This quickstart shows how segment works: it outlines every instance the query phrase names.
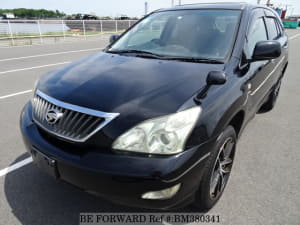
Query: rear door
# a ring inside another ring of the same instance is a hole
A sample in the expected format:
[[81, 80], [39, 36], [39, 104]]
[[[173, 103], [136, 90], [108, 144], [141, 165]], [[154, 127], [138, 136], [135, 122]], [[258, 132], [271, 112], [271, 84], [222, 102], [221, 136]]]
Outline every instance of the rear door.
[[[249, 89], [248, 109], [251, 111], [257, 111], [267, 93], [271, 87], [269, 85], [267, 81], [269, 77], [268, 77], [274, 68], [275, 64], [270, 61], [272, 60], [266, 60], [262, 61], [250, 62], [249, 70], [246, 76], [248, 81]], [[256, 43], [260, 41], [264, 41], [268, 40], [268, 34], [266, 26], [264, 9], [259, 8], [253, 10], [252, 15], [248, 29], [245, 47], [244, 49], [245, 57], [250, 60], [252, 58], [254, 50]]]
[[281, 45], [282, 53], [280, 57], [271, 61], [274, 65], [275, 68], [272, 74], [272, 76], [270, 76], [269, 82], [272, 86], [275, 85], [282, 74], [283, 66], [285, 65], [282, 63], [286, 61], [288, 44], [288, 39], [284, 32], [282, 25], [278, 18], [273, 12], [269, 10], [265, 10], [266, 18], [265, 16], [266, 25], [268, 33], [268, 39], [270, 40], [274, 40], [278, 41]]

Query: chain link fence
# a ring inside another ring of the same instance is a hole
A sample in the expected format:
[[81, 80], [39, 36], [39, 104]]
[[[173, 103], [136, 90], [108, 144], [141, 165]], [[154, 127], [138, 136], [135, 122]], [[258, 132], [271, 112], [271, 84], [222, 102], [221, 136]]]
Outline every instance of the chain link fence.
[[136, 20], [0, 20], [0, 46], [7, 46], [26, 45], [39, 44], [63, 41], [72, 41], [81, 39], [82, 40], [94, 38], [103, 38], [107, 39], [109, 35], [106, 34], [121, 33], [123, 32], [137, 22]]

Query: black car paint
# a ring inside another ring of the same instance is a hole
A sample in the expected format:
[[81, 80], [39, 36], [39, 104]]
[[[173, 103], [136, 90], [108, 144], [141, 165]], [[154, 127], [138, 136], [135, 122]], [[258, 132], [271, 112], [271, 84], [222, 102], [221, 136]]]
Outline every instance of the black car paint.
[[[107, 112], [117, 112], [121, 115], [114, 120], [83, 144], [74, 143], [59, 139], [43, 131], [32, 122], [31, 107], [31, 101], [26, 105], [21, 116], [21, 128], [26, 146], [30, 152], [32, 147], [57, 160], [60, 177], [64, 180], [89, 191], [97, 192], [116, 202], [130, 205], [154, 208], [169, 208], [190, 199], [198, 186], [205, 163], [205, 159], [217, 138], [228, 124], [232, 124], [239, 133], [258, 110], [282, 75], [287, 65], [287, 38], [285, 34], [277, 40], [282, 45], [282, 55], [276, 59], [252, 62], [242, 68], [240, 63], [249, 23], [253, 17], [264, 15], [269, 12], [267, 8], [257, 8], [253, 6], [242, 4], [211, 4], [205, 5], [201, 5], [178, 7], [169, 10], [208, 8], [224, 8], [242, 10], [242, 15], [239, 28], [231, 55], [224, 64], [218, 64], [183, 62], [141, 58], [101, 52], [88, 57], [59, 70], [51, 72], [41, 78], [38, 85], [38, 89], [52, 97], [65, 102]], [[201, 105], [202, 113], [186, 144], [184, 152], [173, 156], [149, 156], [132, 153], [112, 151], [111, 146], [113, 141], [120, 135], [132, 127], [145, 120], [187, 109], [197, 105]], [[173, 199], [156, 201], [140, 199], [140, 195], [148, 191], [159, 190], [171, 186], [179, 182], [184, 185]], [[212, 71], [222, 71], [226, 74], [227, 82], [222, 85], [211, 86], [206, 96], [199, 102], [195, 101], [195, 96], [205, 87], [207, 74]], [[257, 90], [255, 94], [251, 94], [252, 90]]]
[[120, 135], [131, 127], [144, 120], [176, 112], [181, 105], [183, 103], [206, 84], [206, 75], [212, 70], [222, 70], [224, 65], [215, 64], [193, 63], [152, 59], [147, 59], [134, 57], [122, 56], [102, 52], [91, 56], [73, 64], [59, 71], [55, 71], [41, 78], [39, 82], [39, 88], [42, 92], [59, 100], [88, 108], [99, 110], [106, 112], [117, 112], [121, 115], [102, 130], [114, 140]]

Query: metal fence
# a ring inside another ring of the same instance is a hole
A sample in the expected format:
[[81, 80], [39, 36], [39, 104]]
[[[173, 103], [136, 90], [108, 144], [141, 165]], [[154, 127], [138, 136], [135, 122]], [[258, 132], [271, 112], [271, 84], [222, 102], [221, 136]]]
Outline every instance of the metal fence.
[[0, 45], [9, 45], [11, 46], [23, 44], [39, 44], [52, 41], [56, 42], [64, 40], [85, 39], [100, 36], [111, 33], [120, 33], [124, 31], [133, 25], [137, 20], [0, 20]]

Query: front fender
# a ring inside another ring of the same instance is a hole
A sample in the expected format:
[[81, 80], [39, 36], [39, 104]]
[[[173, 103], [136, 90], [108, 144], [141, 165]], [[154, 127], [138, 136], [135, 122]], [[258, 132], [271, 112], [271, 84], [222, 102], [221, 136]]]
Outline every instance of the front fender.
[[[201, 102], [202, 112], [198, 121], [186, 144], [186, 148], [201, 144], [207, 141], [214, 139], [220, 135], [220, 134], [231, 121], [237, 113], [241, 111], [245, 112], [245, 104], [247, 100], [247, 91], [243, 87], [241, 80], [237, 77], [232, 77], [231, 81], [222, 86], [215, 86], [210, 89], [208, 93], [206, 98]], [[188, 106], [197, 105], [193, 100], [194, 97], [185, 103], [182, 108], [187, 108]]]

